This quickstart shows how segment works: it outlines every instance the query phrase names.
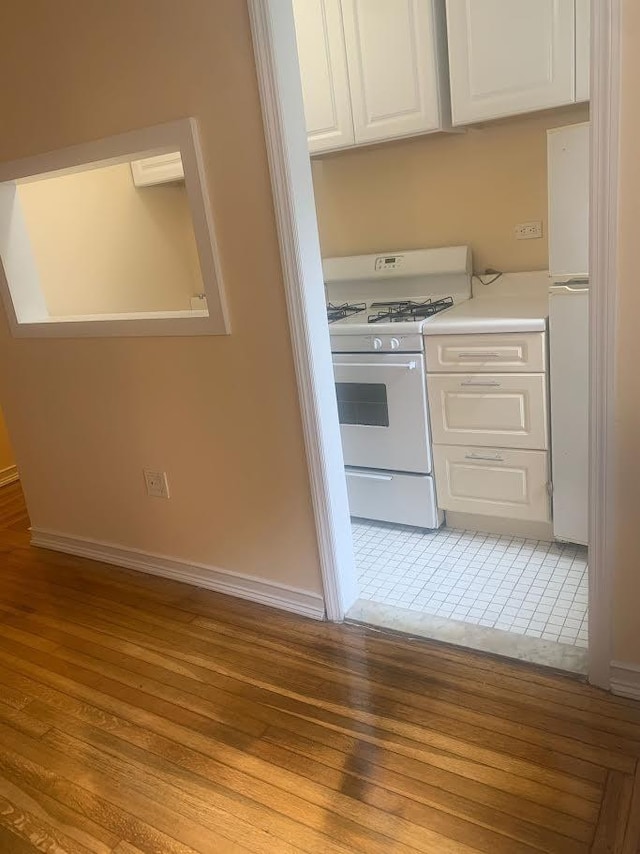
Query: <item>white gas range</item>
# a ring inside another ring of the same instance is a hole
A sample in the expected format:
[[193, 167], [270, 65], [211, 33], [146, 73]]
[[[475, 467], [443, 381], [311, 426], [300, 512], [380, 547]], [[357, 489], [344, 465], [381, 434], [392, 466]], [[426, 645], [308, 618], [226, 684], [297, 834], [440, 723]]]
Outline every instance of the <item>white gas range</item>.
[[323, 263], [336, 390], [351, 514], [359, 517], [435, 529], [441, 525], [444, 517], [437, 505], [433, 480], [424, 352], [423, 329], [433, 316], [471, 297], [471, 253], [468, 246], [325, 259]]

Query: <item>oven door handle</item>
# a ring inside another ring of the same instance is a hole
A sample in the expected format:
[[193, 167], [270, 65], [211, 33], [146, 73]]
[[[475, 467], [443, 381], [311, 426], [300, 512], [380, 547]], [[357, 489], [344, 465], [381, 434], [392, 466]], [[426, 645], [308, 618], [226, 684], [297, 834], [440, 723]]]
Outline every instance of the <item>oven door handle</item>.
[[357, 368], [372, 368], [376, 369], [383, 368], [390, 368], [408, 370], [415, 370], [417, 366], [416, 360], [403, 363], [368, 362], [351, 362], [347, 363], [341, 362], [333, 362], [333, 367], [346, 368], [354, 367]]

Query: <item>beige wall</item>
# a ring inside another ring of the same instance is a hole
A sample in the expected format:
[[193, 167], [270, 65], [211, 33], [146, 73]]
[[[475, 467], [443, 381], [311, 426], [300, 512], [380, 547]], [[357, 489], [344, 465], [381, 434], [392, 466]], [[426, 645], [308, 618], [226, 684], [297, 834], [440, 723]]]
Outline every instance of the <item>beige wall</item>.
[[2, 475], [3, 471], [15, 465], [15, 461], [13, 451], [2, 412], [0, 410], [0, 478]]
[[[488, 267], [508, 271], [544, 270], [548, 268], [546, 137], [546, 129], [588, 120], [588, 106], [581, 106], [496, 122], [458, 134], [440, 134], [337, 153], [314, 159], [313, 172], [323, 256], [466, 244], [472, 245], [475, 270], [482, 271]], [[544, 238], [518, 241], [513, 234], [516, 223], [542, 220]]]
[[622, 121], [620, 198], [618, 339], [617, 358], [617, 430], [616, 515], [617, 525], [615, 575], [616, 582], [614, 616], [614, 659], [640, 664], [640, 379], [638, 368], [640, 361], [640, 338], [638, 331], [640, 316], [640, 289], [638, 279], [638, 251], [640, 212], [640, 160], [638, 156], [638, 138], [640, 134], [640, 101], [638, 97], [638, 81], [640, 77], [640, 4], [635, 0], [623, 0], [622, 39]]
[[[228, 293], [233, 334], [225, 337], [14, 341], [3, 316], [0, 321], [0, 359], [7, 368], [0, 378], [0, 393], [11, 430], [34, 525], [269, 578], [314, 591], [322, 588], [287, 321], [280, 263], [246, 4], [240, 0], [109, 0], [64, 0], [7, 0], [2, 9], [3, 48], [0, 52], [0, 79], [13, 82], [0, 88], [0, 159], [8, 160], [192, 115], [199, 119], [205, 168], [218, 227], [221, 261]], [[167, 469], [173, 497], [168, 501], [145, 497], [142, 466]]]
[[190, 297], [203, 291], [185, 184], [169, 184], [139, 188], [134, 185], [130, 165], [125, 163], [113, 166], [21, 184], [18, 190], [45, 299], [51, 316], [129, 312], [190, 310]]

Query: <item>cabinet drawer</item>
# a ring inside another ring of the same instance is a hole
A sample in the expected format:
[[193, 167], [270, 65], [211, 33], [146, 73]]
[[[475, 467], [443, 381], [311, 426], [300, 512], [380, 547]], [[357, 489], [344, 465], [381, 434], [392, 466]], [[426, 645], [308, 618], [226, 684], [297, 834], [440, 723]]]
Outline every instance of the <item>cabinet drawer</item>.
[[544, 372], [546, 368], [546, 345], [544, 332], [523, 333], [425, 336], [427, 372], [482, 372], [486, 371], [517, 372]]
[[466, 375], [432, 375], [427, 378], [432, 437], [435, 444], [475, 445], [546, 450], [548, 446], [546, 383], [544, 374], [468, 374]]
[[434, 446], [434, 467], [438, 504], [441, 509], [476, 514], [524, 520], [545, 522], [550, 520], [550, 502], [548, 490], [548, 453], [541, 451], [527, 451], [465, 446], [443, 446]]

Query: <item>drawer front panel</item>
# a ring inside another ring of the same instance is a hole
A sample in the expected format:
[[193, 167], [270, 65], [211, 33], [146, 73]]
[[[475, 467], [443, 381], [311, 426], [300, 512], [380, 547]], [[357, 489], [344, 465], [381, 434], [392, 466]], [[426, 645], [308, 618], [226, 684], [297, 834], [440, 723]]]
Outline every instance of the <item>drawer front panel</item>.
[[479, 445], [546, 450], [548, 446], [546, 384], [544, 375], [476, 374], [472, 375], [430, 375], [427, 380], [433, 442], [437, 444]]
[[546, 368], [546, 351], [545, 332], [523, 333], [426, 336], [427, 372], [496, 372], [544, 372]]
[[545, 522], [550, 520], [550, 502], [548, 490], [548, 453], [540, 451], [516, 451], [475, 447], [435, 446], [434, 451], [434, 467], [439, 508], [446, 510], [524, 520]]
[[433, 529], [440, 526], [443, 521], [443, 514], [437, 509], [434, 480], [431, 476], [426, 476], [358, 469], [347, 467], [345, 471], [347, 484], [350, 511], [352, 516], [369, 519]]

